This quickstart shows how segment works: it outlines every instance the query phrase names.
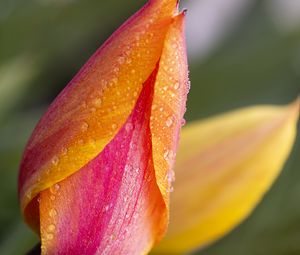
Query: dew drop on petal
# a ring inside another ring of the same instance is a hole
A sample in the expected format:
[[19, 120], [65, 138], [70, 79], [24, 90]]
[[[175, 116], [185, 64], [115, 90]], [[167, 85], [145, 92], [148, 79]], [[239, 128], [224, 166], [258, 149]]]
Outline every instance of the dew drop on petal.
[[167, 127], [171, 127], [173, 123], [173, 119], [172, 116], [169, 116], [166, 121], [166, 125]]
[[[47, 253], [47, 249], [45, 245], [42, 244], [41, 247], [42, 254], [46, 254]], [[43, 239], [42, 242], [43, 244]]]
[[54, 224], [50, 224], [47, 228], [48, 231], [51, 232], [55, 230], [56, 228], [56, 226]]
[[118, 58], [118, 60], [119, 64], [123, 64], [125, 62], [125, 58], [122, 56]]
[[125, 165], [125, 172], [129, 172], [131, 170], [131, 166], [129, 165]]
[[82, 131], [87, 131], [89, 126], [88, 123], [84, 122], [83, 122], [81, 126]]
[[65, 147], [63, 147], [61, 151], [62, 155], [66, 155], [68, 153], [68, 149]]
[[170, 186], [170, 192], [173, 192], [174, 191], [174, 187], [172, 186]]
[[51, 210], [50, 208], [49, 215], [50, 217], [54, 217], [58, 214], [57, 213], [56, 209], [52, 208]]
[[52, 240], [54, 237], [54, 235], [50, 233], [46, 235], [46, 237], [48, 240]]
[[60, 188], [60, 186], [57, 182], [54, 186], [54, 187], [57, 192]]
[[172, 170], [170, 170], [167, 175], [167, 178], [170, 183], [174, 182], [175, 180], [175, 172]]
[[105, 89], [107, 85], [107, 81], [106, 80], [102, 80], [101, 83], [102, 87]]
[[102, 103], [102, 100], [100, 98], [96, 98], [93, 100], [93, 104], [96, 108], [100, 108]]
[[56, 156], [54, 156], [51, 161], [53, 165], [57, 166], [59, 162], [59, 158]]
[[133, 129], [133, 125], [130, 123], [126, 123], [125, 128], [126, 131], [128, 132], [132, 130]]
[[169, 159], [168, 158], [169, 152], [167, 149], [164, 153], [164, 155], [163, 155], [165, 160]]

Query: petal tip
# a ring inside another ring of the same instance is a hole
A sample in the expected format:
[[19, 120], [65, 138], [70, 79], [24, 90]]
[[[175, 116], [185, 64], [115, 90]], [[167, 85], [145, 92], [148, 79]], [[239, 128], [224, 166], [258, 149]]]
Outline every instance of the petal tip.
[[298, 96], [295, 101], [294, 101], [288, 105], [288, 109], [292, 117], [293, 115], [293, 118], [296, 118], [296, 121], [299, 117], [300, 107], [300, 95], [298, 95]]
[[182, 10], [180, 14], [180, 15], [185, 16], [186, 15], [188, 10], [186, 8]]

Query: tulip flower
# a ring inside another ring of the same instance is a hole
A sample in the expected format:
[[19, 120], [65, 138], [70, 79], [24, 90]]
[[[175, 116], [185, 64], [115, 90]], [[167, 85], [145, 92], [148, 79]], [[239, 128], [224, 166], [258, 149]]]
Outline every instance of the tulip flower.
[[55, 100], [37, 125], [26, 147], [21, 164], [19, 179], [19, 194], [22, 213], [28, 225], [41, 236], [42, 254], [139, 254], [148, 252], [155, 243], [159, 242], [166, 230], [169, 212], [169, 196], [173, 174], [172, 169], [188, 91], [187, 65], [184, 35], [184, 12], [179, 13], [177, 0], [150, 0], [144, 7], [117, 30], [91, 58]]
[[[23, 154], [19, 177], [19, 195], [22, 214], [26, 223], [41, 237], [41, 254], [147, 254], [154, 246], [154, 252], [171, 254], [185, 252], [207, 244], [225, 234], [249, 214], [276, 177], [291, 149], [295, 134], [295, 126], [299, 110], [298, 102], [288, 107], [253, 108], [189, 126], [183, 132], [177, 167], [177, 183], [170, 204], [170, 194], [173, 189], [174, 174], [173, 170], [180, 129], [183, 123], [186, 99], [189, 88], [184, 32], [185, 12], [179, 12], [177, 0], [149, 0], [147, 4], [116, 31], [95, 53], [54, 101], [36, 126]], [[170, 228], [164, 240], [159, 244], [166, 233], [169, 222], [169, 212], [171, 212]]]

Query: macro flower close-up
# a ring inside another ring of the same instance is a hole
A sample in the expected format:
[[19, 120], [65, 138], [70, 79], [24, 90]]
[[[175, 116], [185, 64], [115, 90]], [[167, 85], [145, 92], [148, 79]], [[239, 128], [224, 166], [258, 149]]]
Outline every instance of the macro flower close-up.
[[[255, 232], [251, 237], [251, 220], [264, 204], [270, 208], [254, 225], [256, 231], [264, 231], [264, 222], [272, 218], [272, 207], [264, 200], [276, 201], [272, 187], [286, 167], [299, 168], [299, 160], [294, 155], [300, 145], [297, 136], [300, 106], [299, 85], [290, 70], [276, 69], [283, 57], [261, 56], [263, 51], [282, 37], [259, 43], [248, 51], [237, 46], [242, 39], [235, 39], [229, 44], [229, 36], [262, 6], [252, 3], [238, 4], [233, 1], [227, 4], [235, 8], [225, 8], [220, 0], [198, 3], [173, 0], [149, 0], [121, 25], [115, 25], [113, 35], [103, 32], [102, 45], [95, 44], [88, 53], [84, 50], [98, 30], [103, 31], [112, 18], [131, 6], [115, 0], [111, 3], [85, 3], [78, 1], [37, 0], [26, 8], [7, 4], [0, 15], [5, 27], [13, 27], [26, 17], [30, 28], [24, 36], [22, 50], [8, 39], [2, 44], [7, 53], [1, 57], [9, 59], [11, 49], [21, 52], [6, 65], [0, 66], [4, 107], [0, 115], [4, 122], [0, 125], [2, 166], [13, 171], [3, 172], [1, 226], [0, 254], [66, 254], [70, 255], [117, 254], [225, 254], [264, 254], [285, 255], [299, 248], [288, 249], [286, 243], [270, 248], [267, 240], [272, 238], [271, 222], [264, 240]], [[44, 25], [37, 26], [35, 31], [43, 30], [40, 47], [34, 38], [29, 45], [29, 31], [33, 31], [37, 20], [41, 18], [44, 10], [44, 18], [60, 24], [47, 34]], [[290, 171], [290, 178], [295, 180], [294, 186], [282, 185], [287, 194], [282, 199], [291, 205], [300, 193], [297, 189], [297, 176]], [[274, 7], [267, 2], [264, 6], [275, 21]], [[217, 53], [232, 45], [237, 52]], [[81, 64], [73, 68], [72, 75], [67, 73], [68, 67], [77, 62]], [[60, 78], [61, 84], [56, 90], [51, 84]], [[291, 222], [282, 221], [278, 233]], [[297, 29], [293, 28], [287, 38], [292, 38]], [[298, 39], [294, 39], [288, 49], [292, 50]], [[256, 77], [260, 81], [254, 84], [249, 77]], [[295, 220], [300, 215], [292, 206]], [[81, 48], [86, 59], [76, 60], [82, 56]], [[10, 94], [16, 103], [9, 102]], [[255, 54], [262, 59], [255, 62]], [[39, 107], [44, 99], [46, 107]], [[245, 232], [238, 233], [247, 225]]]

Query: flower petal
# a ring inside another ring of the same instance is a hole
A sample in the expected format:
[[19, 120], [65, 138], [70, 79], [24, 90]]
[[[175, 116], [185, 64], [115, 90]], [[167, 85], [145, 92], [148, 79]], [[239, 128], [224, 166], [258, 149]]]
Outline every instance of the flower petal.
[[156, 182], [152, 159], [152, 150], [150, 129], [149, 124], [154, 81], [156, 73], [146, 83], [134, 110], [120, 131], [98, 156], [77, 172], [46, 190], [40, 193], [40, 213], [42, 248], [43, 254], [87, 254], [146, 254], [165, 231], [166, 225], [166, 207]]
[[225, 234], [247, 217], [270, 187], [280, 172], [291, 150], [296, 134], [296, 125], [299, 114], [299, 101], [286, 107], [264, 106], [247, 108], [189, 125], [183, 132], [176, 165], [177, 180], [175, 184], [175, 190], [171, 199], [171, 221], [167, 235], [156, 249], [157, 253], [170, 254], [187, 252], [208, 244]]
[[183, 121], [187, 96], [189, 90], [188, 69], [185, 43], [184, 28], [185, 11], [174, 17], [174, 20], [166, 36], [164, 47], [160, 61], [154, 89], [153, 103], [151, 113], [151, 119], [150, 123], [153, 147], [153, 158], [157, 182], [167, 205], [169, 204], [169, 194], [174, 176], [173, 168], [177, 147], [179, 134]]
[[154, 70], [160, 58], [166, 33], [169, 28], [173, 15], [177, 13], [177, 0], [157, 1], [152, 0], [142, 9], [117, 30], [91, 58], [52, 104], [35, 129], [26, 148], [21, 165], [19, 179], [19, 193], [22, 211], [28, 224], [38, 232], [38, 225], [37, 218], [38, 208], [35, 201], [29, 204], [37, 194], [74, 173], [99, 154], [118, 132], [132, 111], [139, 95], [143, 84]]

